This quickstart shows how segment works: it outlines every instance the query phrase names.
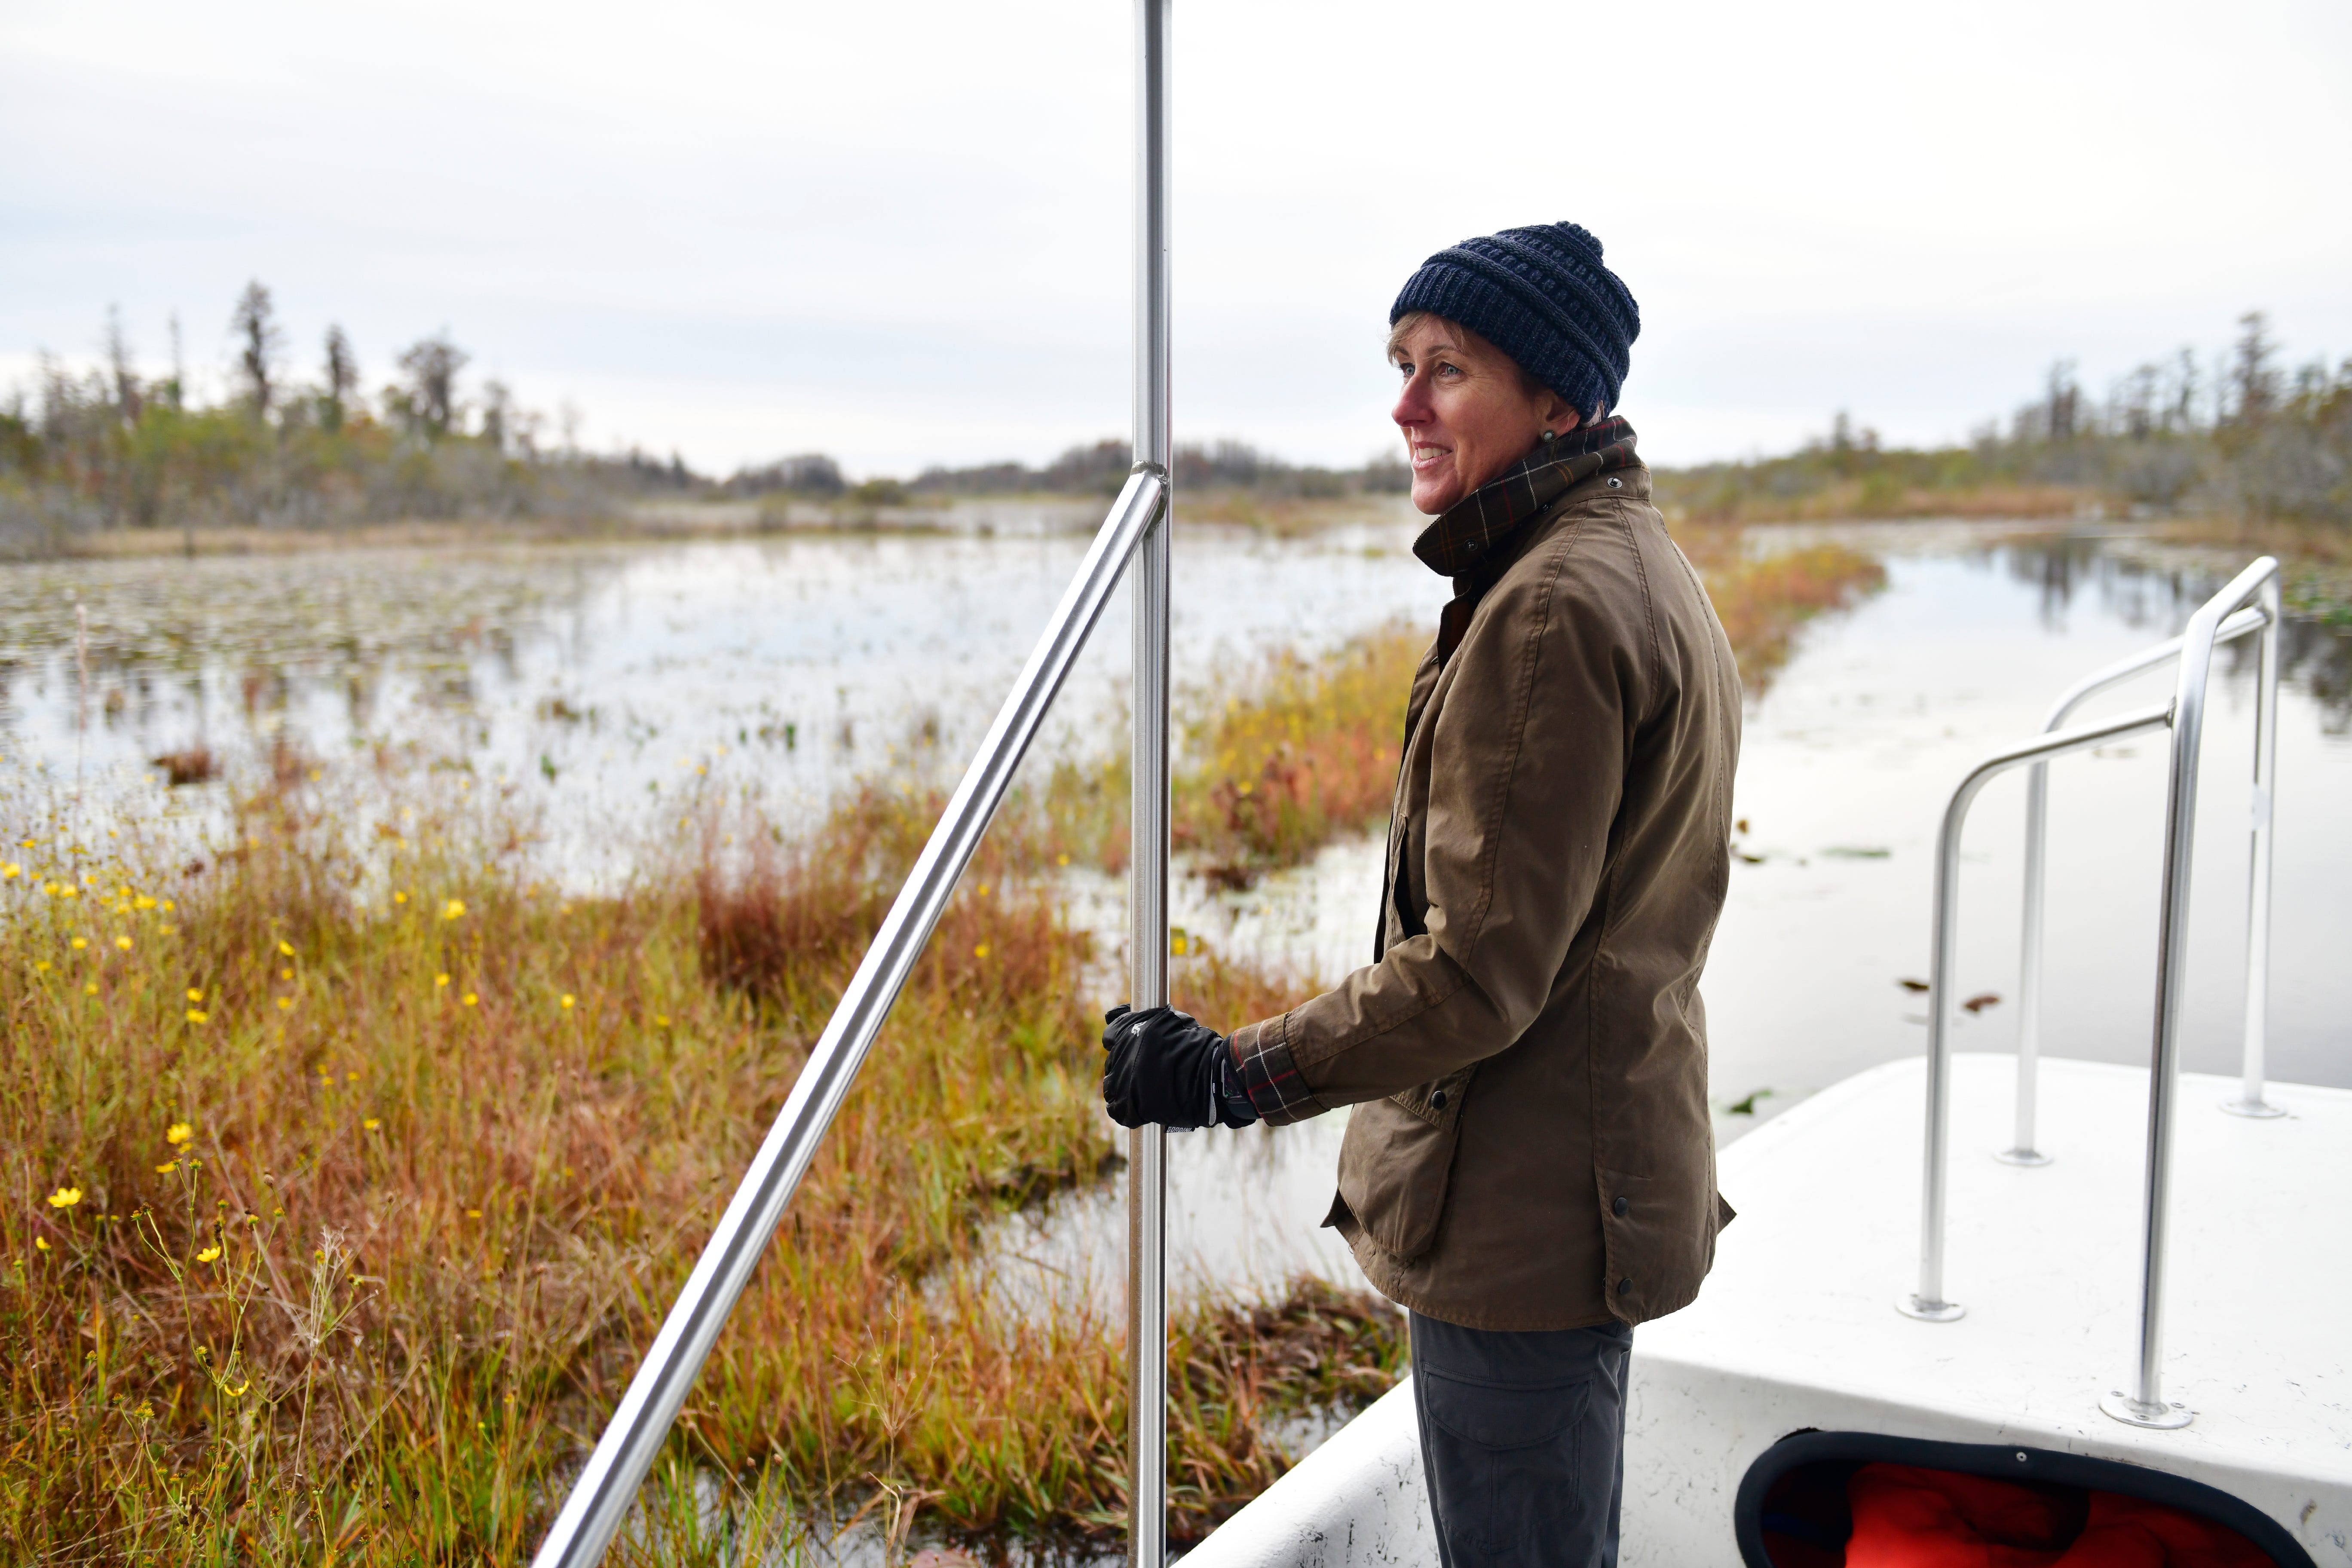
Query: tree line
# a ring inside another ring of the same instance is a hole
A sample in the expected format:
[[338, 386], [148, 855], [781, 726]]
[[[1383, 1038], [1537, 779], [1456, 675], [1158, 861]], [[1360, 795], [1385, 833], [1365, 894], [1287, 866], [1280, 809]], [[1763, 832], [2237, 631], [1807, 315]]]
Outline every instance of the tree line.
[[[110, 313], [103, 363], [78, 374], [44, 354], [35, 386], [0, 402], [0, 543], [21, 553], [52, 552], [94, 530], [243, 525], [324, 528], [393, 520], [612, 519], [647, 499], [775, 498], [856, 510], [940, 504], [957, 496], [1110, 495], [1127, 479], [1131, 451], [1121, 438], [1075, 446], [1040, 468], [1009, 461], [851, 481], [832, 456], [806, 452], [717, 479], [636, 450], [600, 457], [578, 449], [575, 415], [551, 441], [545, 416], [522, 406], [498, 378], [466, 384], [469, 355], [445, 331], [418, 340], [394, 356], [392, 376], [369, 394], [352, 342], [339, 325], [326, 328], [308, 374], [297, 368], [268, 289], [251, 282], [229, 312], [234, 351], [226, 395], [208, 405], [191, 397], [174, 332], [172, 372], [142, 377], [117, 313]], [[2201, 511], [2352, 525], [2352, 362], [2287, 366], [2262, 313], [2247, 313], [2230, 349], [2203, 360], [2190, 349], [2134, 368], [2093, 397], [2066, 361], [2051, 366], [2039, 395], [1948, 448], [1893, 448], [1841, 413], [1828, 434], [1784, 458], [1658, 470], [1660, 502], [1702, 521], [2072, 509], [2091, 499], [2153, 511]], [[1405, 491], [1411, 473], [1393, 457], [1349, 469], [1289, 464], [1241, 441], [1179, 446], [1173, 473], [1179, 488], [1307, 500]]]
[[194, 396], [173, 327], [171, 372], [143, 377], [118, 312], [110, 312], [102, 364], [78, 374], [45, 353], [32, 389], [17, 388], [0, 406], [0, 540], [21, 551], [59, 548], [71, 535], [106, 529], [246, 525], [327, 528], [380, 521], [603, 515], [637, 495], [690, 489], [695, 479], [675, 457], [665, 462], [639, 452], [595, 457], [576, 449], [574, 418], [551, 445], [545, 416], [521, 406], [503, 382], [491, 377], [468, 389], [462, 379], [471, 357], [445, 331], [420, 339], [394, 356], [394, 375], [370, 395], [353, 346], [340, 324], [327, 327], [308, 375], [297, 368], [269, 289], [254, 280], [236, 300], [228, 318], [233, 345], [227, 393], [209, 405]]
[[[744, 468], [717, 486], [721, 494], [750, 497], [776, 494], [818, 500], [840, 500], [869, 505], [919, 504], [925, 500], [968, 497], [1033, 495], [1108, 496], [1118, 493], [1132, 468], [1132, 447], [1126, 438], [1106, 437], [1093, 443], [1070, 447], [1050, 464], [1034, 468], [1012, 460], [960, 468], [933, 465], [909, 479], [884, 478], [852, 485], [834, 458], [823, 453], [801, 454], [763, 467]], [[1402, 493], [1410, 489], [1410, 469], [1401, 458], [1374, 459], [1359, 469], [1292, 465], [1243, 442], [1228, 439], [1205, 444], [1180, 444], [1173, 454], [1172, 477], [1181, 489], [1242, 489], [1279, 499], [1328, 499], [1362, 494]]]
[[2097, 501], [2148, 514], [2189, 512], [2352, 526], [2352, 358], [2332, 368], [2322, 359], [2289, 368], [2262, 311], [2249, 311], [2228, 349], [2203, 358], [2189, 347], [2115, 377], [2099, 397], [2082, 387], [2073, 361], [2057, 361], [2045, 374], [2040, 395], [1974, 430], [1966, 444], [1938, 448], [1891, 448], [1841, 413], [1827, 434], [1787, 457], [1663, 471], [1657, 487], [1661, 500], [1697, 518], [1733, 521], [1787, 516], [1902, 516], [1949, 510], [1973, 498], [1987, 510]]

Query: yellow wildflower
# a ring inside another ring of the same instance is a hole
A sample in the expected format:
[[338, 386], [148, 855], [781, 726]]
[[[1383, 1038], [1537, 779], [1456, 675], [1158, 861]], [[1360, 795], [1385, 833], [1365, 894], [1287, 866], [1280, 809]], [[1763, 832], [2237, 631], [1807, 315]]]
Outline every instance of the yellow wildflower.
[[654, 1022], [657, 1027], [668, 1027], [670, 1019], [665, 1015], [656, 1014]]
[[279, 972], [281, 980], [289, 981], [293, 979], [293, 971], [289, 968], [282, 968]]
[[82, 1190], [77, 1187], [61, 1186], [47, 1196], [47, 1203], [52, 1208], [62, 1209], [71, 1207], [79, 1204], [83, 1195]]
[[565, 994], [561, 996], [560, 1006], [567, 1011], [575, 1005], [575, 997], [570, 994]]
[[199, 1009], [190, 1008], [185, 1014], [186, 1021], [192, 1024], [201, 1025], [208, 1021], [208, 1014]]
[[406, 903], [408, 896], [405, 891], [395, 890], [393, 896], [395, 903]]
[[185, 993], [186, 1000], [191, 1003], [201, 1003], [205, 997], [205, 992], [200, 988], [189, 988]]
[[478, 1000], [477, 993], [468, 991], [463, 997], [463, 1005], [469, 1007], [476, 1005]]
[[983, 942], [977, 945], [973, 951], [973, 956], [977, 959], [985, 960], [989, 955], [991, 950], [989, 943]]
[[13, 862], [0, 863], [0, 879], [13, 879], [21, 874], [21, 866]]
[[46, 960], [38, 960], [35, 966], [37, 973], [46, 973], [52, 967], [49, 962]]
[[281, 1010], [290, 1010], [293, 1005], [293, 999], [289, 996], [281, 996], [277, 999], [277, 1005]]
[[36, 1237], [35, 1240], [37, 1250], [44, 1252], [50, 1250], [48, 1244], [44, 1237]]
[[1056, 860], [1058, 867], [1066, 868], [1070, 863], [1070, 858], [1066, 853], [1057, 854]]
[[133, 945], [132, 939], [126, 935], [117, 937], [115, 944], [119, 950], [128, 952], [131, 950]]
[[436, 988], [446, 987], [450, 983], [450, 976], [445, 973], [436, 974], [435, 982]]
[[185, 1144], [193, 1139], [194, 1133], [192, 1125], [184, 1121], [178, 1121], [170, 1125], [165, 1135], [168, 1143], [174, 1146]]
[[364, 1119], [362, 1124], [364, 1131], [376, 1131], [381, 1126], [380, 1118], [369, 1117]]
[[167, 912], [173, 911], [175, 907], [173, 900], [168, 899], [162, 900], [161, 909]]
[[465, 1211], [467, 1217], [477, 1219], [482, 1217], [482, 1211], [478, 1208], [469, 1208]]
[[159, 1175], [168, 1175], [173, 1173], [178, 1169], [178, 1162], [173, 1160], [154, 1167], [155, 1173]]
[[134, 909], [141, 911], [153, 910], [158, 907], [158, 900], [152, 896], [139, 895], [133, 900]]
[[295, 951], [289, 943], [281, 939], [277, 945], [278, 951], [283, 956], [291, 957], [295, 955]]
[[88, 942], [86, 938], [78, 936], [71, 939], [70, 946], [77, 952], [87, 948]]
[[79, 896], [79, 889], [73, 885], [68, 883], [60, 886], [58, 896], [64, 898], [72, 898]]
[[86, 994], [95, 996], [99, 992], [99, 986], [97, 982], [93, 981], [86, 984], [85, 990]]
[[239, 1398], [251, 1387], [249, 1379], [239, 1384], [234, 1388], [224, 1387], [224, 1392], [231, 1398]]
[[451, 899], [446, 902], [442, 917], [448, 921], [454, 921], [465, 916], [467, 907], [461, 900]]

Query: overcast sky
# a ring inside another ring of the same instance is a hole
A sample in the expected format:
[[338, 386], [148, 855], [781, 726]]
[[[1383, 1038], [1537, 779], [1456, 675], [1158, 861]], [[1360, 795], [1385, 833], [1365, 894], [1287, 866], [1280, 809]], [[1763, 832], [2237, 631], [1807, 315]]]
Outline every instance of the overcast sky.
[[[578, 406], [590, 445], [635, 442], [711, 470], [821, 448], [864, 474], [1055, 451], [1128, 426], [1132, 18], [1119, 0], [932, 4], [158, 4], [5, 0], [0, 37], [0, 388], [28, 383], [37, 351], [94, 359], [113, 303], [147, 364], [163, 368], [176, 310], [191, 370], [222, 384], [231, 302], [250, 277], [275, 290], [303, 375], [330, 321], [352, 333], [372, 387], [404, 344], [442, 328], [534, 407]], [[1573, 217], [1598, 233], [1644, 314], [1622, 405], [1656, 463], [1777, 450], [1822, 429], [1840, 407], [1903, 442], [1948, 440], [2029, 396], [2053, 358], [2073, 358], [2094, 392], [2139, 360], [2226, 342], [2242, 310], [2264, 308], [2294, 357], [2352, 355], [2352, 7], [2340, 0], [2243, 0], [2231, 6], [1992, 0], [1978, 4], [1402, 4], [1181, 0], [1176, 20], [1178, 437], [1240, 437], [1294, 459], [1353, 464], [1393, 443], [1380, 345], [1390, 299], [1426, 253], [1504, 226]]]

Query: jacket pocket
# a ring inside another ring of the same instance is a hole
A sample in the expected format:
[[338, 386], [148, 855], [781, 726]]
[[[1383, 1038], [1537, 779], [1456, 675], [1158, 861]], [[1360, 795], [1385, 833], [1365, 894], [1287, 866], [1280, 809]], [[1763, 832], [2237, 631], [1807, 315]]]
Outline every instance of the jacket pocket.
[[1679, 1310], [1695, 1299], [1714, 1258], [1716, 1237], [1729, 1208], [1712, 1186], [1711, 1160], [1697, 1169], [1645, 1176], [1596, 1166], [1604, 1248], [1604, 1299], [1613, 1315], [1626, 1323], [1640, 1323]]
[[1340, 1155], [1338, 1187], [1340, 1198], [1368, 1238], [1400, 1263], [1410, 1263], [1427, 1251], [1436, 1236], [1444, 1211], [1460, 1127], [1456, 1098], [1450, 1094], [1443, 1112], [1409, 1110], [1402, 1096], [1361, 1104], [1352, 1112]]
[[1474, 1063], [1449, 1075], [1391, 1097], [1393, 1103], [1433, 1126], [1443, 1127], [1459, 1120], [1467, 1089], [1480, 1064]]

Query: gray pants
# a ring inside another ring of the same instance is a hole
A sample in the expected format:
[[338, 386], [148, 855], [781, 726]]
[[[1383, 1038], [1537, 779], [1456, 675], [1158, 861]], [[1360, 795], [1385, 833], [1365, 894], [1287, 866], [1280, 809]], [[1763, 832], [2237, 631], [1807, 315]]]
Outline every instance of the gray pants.
[[1469, 1329], [1412, 1313], [1410, 1328], [1417, 1420], [1436, 1535], [1444, 1568], [1614, 1568], [1617, 1563], [1627, 1373], [1633, 1330], [1623, 1323], [1556, 1331], [1508, 1332]]

